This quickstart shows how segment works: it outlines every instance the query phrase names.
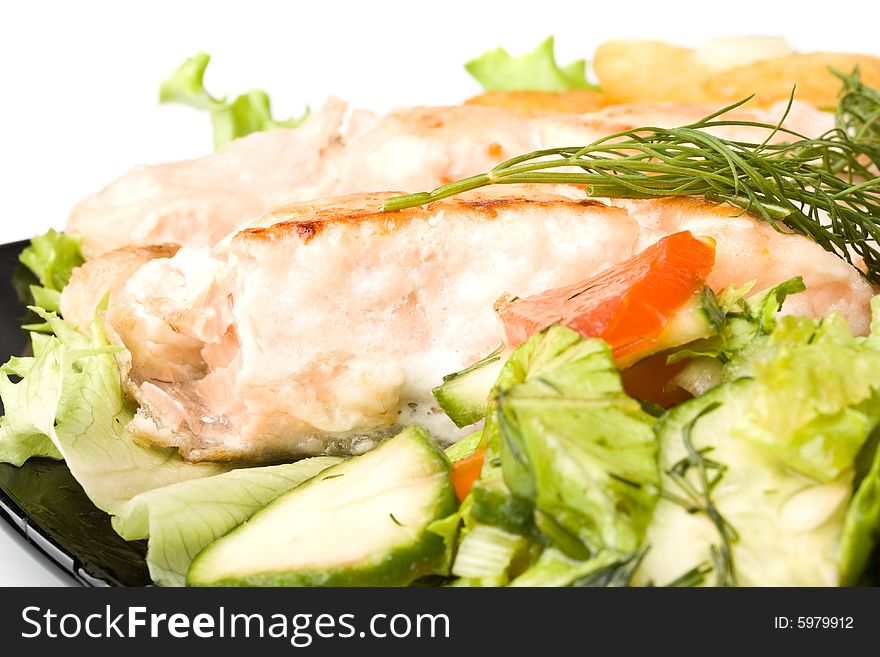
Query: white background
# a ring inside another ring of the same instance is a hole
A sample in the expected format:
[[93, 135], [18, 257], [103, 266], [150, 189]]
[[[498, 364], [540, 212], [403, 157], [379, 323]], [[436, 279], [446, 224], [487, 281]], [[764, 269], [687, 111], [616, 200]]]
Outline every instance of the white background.
[[[355, 105], [383, 111], [402, 104], [453, 104], [480, 91], [461, 65], [484, 50], [503, 44], [512, 54], [530, 50], [547, 35], [555, 34], [560, 62], [589, 56], [596, 45], [609, 38], [657, 38], [694, 47], [718, 35], [783, 35], [798, 50], [845, 50], [880, 54], [880, 5], [875, 2], [772, 2], [767, 0], [634, 2], [449, 0], [430, 3], [378, 1], [348, 2], [213, 1], [73, 2], [0, 3], [0, 243], [27, 238], [50, 227], [62, 228], [71, 205], [84, 195], [96, 191], [133, 165], [201, 155], [212, 148], [208, 117], [187, 108], [157, 105], [158, 83], [189, 55], [203, 49], [214, 56], [205, 79], [209, 90], [217, 96], [238, 94], [256, 86], [270, 91], [277, 117], [298, 116], [306, 103], [317, 109], [327, 96], [335, 94]], [[0, 529], [0, 585], [50, 585], [67, 582], [4, 531]]]

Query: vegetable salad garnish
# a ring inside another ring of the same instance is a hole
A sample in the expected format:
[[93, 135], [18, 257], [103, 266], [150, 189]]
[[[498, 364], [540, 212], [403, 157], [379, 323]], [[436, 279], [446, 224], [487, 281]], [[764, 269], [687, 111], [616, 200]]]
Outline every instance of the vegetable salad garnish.
[[[61, 316], [61, 293], [83, 259], [78, 238], [53, 232], [34, 238], [20, 259], [29, 272], [31, 355], [12, 358], [0, 368], [0, 461], [19, 465], [34, 457], [63, 460], [94, 504], [111, 515], [114, 529], [126, 540], [147, 540], [150, 576], [159, 585], [695, 586], [876, 584], [880, 579], [880, 295], [871, 301], [871, 333], [858, 337], [837, 313], [814, 317], [782, 316], [785, 299], [804, 293], [808, 273], [798, 269], [763, 285], [724, 286], [711, 278], [722, 243], [681, 228], [593, 270], [582, 281], [517, 297], [507, 293], [494, 304], [504, 344], [481, 359], [471, 352], [456, 372], [429, 377], [424, 390], [433, 413], [468, 436], [445, 449], [423, 427], [399, 420], [379, 446], [358, 455], [314, 457], [277, 465], [183, 461], [176, 449], [133, 440], [125, 428], [138, 410], [124, 387], [127, 350], [113, 343], [100, 315], [109, 301], [99, 304], [89, 331]], [[835, 73], [843, 84], [833, 131], [813, 139], [778, 124], [725, 119], [743, 100], [680, 128], [643, 127], [612, 134], [585, 146], [541, 150], [510, 159], [487, 173], [384, 202], [385, 212], [424, 204], [488, 185], [511, 183], [564, 183], [582, 186], [589, 197], [636, 199], [688, 196], [733, 204], [732, 214], [750, 212], [782, 231], [795, 231], [862, 269], [869, 281], [880, 284], [880, 95], [855, 73]], [[525, 84], [537, 94], [575, 94], [579, 102], [610, 102], [585, 76], [585, 62], [557, 65], [551, 38], [522, 58], [495, 49], [466, 66], [503, 106]], [[275, 121], [265, 92], [255, 90], [230, 101], [210, 96], [202, 83], [209, 56], [199, 53], [162, 85], [162, 102], [180, 102], [210, 111], [217, 145], [256, 131], [296, 126], [306, 118]], [[725, 126], [763, 128], [768, 139], [757, 143], [716, 138], [708, 129]], [[851, 270], [800, 237], [800, 241], [866, 288], [859, 307], [866, 313], [872, 289]], [[512, 99], [534, 105], [558, 100], [532, 96]], [[674, 55], [692, 57], [693, 50], [673, 48]]]

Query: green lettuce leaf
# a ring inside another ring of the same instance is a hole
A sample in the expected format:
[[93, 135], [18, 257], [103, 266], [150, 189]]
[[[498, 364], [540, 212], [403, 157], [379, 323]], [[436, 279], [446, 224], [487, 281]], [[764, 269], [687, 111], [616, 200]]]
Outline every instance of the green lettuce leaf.
[[315, 457], [284, 465], [239, 469], [211, 477], [181, 482], [139, 494], [117, 510], [117, 514], [113, 519], [113, 527], [126, 540], [149, 539], [147, 561], [153, 582], [163, 586], [183, 586], [190, 563], [201, 550], [246, 520], [254, 513], [281, 495], [343, 459], [334, 457]]
[[[842, 533], [840, 552], [840, 573], [841, 585], [850, 586], [861, 584], [861, 579], [880, 543], [880, 451], [874, 444], [874, 455], [870, 468], [859, 483], [848, 509]], [[874, 581], [870, 582], [876, 585], [876, 580], [880, 575], [880, 571], [873, 574]]]
[[[676, 482], [674, 465], [688, 456], [682, 438], [685, 428], [698, 420], [692, 432], [694, 447], [714, 462], [712, 493], [717, 510], [737, 532], [730, 551], [740, 585], [827, 585], [856, 583], [870, 558], [877, 539], [877, 465], [860, 466], [880, 422], [880, 342], [875, 334], [868, 338], [854, 337], [841, 317], [832, 314], [823, 318], [775, 317], [775, 313], [764, 317], [774, 325], [769, 335], [752, 334], [724, 367], [724, 383], [706, 394], [672, 409], [658, 423], [665, 494], [657, 508], [646, 539], [652, 546], [643, 565], [639, 580], [665, 581], [690, 568], [713, 560], [712, 545], [717, 550], [722, 540], [705, 513], [695, 513], [670, 499], [669, 493], [683, 494]], [[852, 483], [861, 469], [863, 475], [851, 505]]]
[[534, 90], [557, 92], [581, 89], [599, 89], [585, 79], [585, 60], [577, 60], [561, 68], [555, 61], [553, 37], [549, 37], [533, 51], [519, 57], [513, 57], [503, 48], [496, 48], [465, 64], [465, 68], [487, 91]]
[[[57, 408], [60, 385], [53, 376], [38, 373], [54, 366], [44, 361], [40, 363], [40, 370], [35, 370], [37, 358], [14, 358], [0, 368], [0, 394], [6, 415], [0, 417], [0, 462], [20, 466], [31, 457], [46, 457], [60, 460], [62, 456], [51, 439], [42, 431], [41, 426], [45, 423], [38, 417], [42, 408]], [[14, 384], [9, 377], [23, 378], [22, 383]], [[43, 381], [51, 378], [50, 386], [43, 385]]]
[[[481, 474], [458, 512], [463, 528], [457, 536], [461, 543], [451, 572], [465, 576], [454, 585], [476, 586], [512, 584], [526, 586], [608, 584], [630, 578], [621, 569], [640, 553], [643, 537], [656, 504], [659, 481], [656, 440], [652, 428], [654, 419], [642, 411], [640, 404], [626, 395], [607, 344], [597, 339], [585, 339], [571, 329], [555, 325], [533, 336], [508, 357], [490, 397], [490, 410], [481, 439], [487, 450]], [[455, 536], [459, 518], [450, 518], [445, 535]], [[465, 549], [490, 542], [492, 550]]]
[[[93, 323], [91, 339], [84, 337], [54, 313], [33, 306], [33, 311], [47, 322], [54, 334], [34, 340], [35, 357], [28, 359], [16, 359], [0, 369], [0, 392], [6, 413], [0, 427], [0, 458], [18, 465], [33, 456], [61, 457], [96, 506], [112, 514], [140, 493], [180, 481], [214, 475], [228, 470], [231, 466], [216, 464], [192, 464], [183, 462], [174, 449], [163, 449], [136, 444], [125, 435], [124, 426], [133, 417], [133, 410], [124, 395], [114, 355], [118, 348], [110, 345], [99, 320]], [[13, 383], [10, 374], [21, 379]]]
[[482, 442], [482, 432], [479, 431], [462, 439], [448, 447], [445, 452], [450, 461], [454, 462], [467, 457], [474, 453], [480, 446]]
[[738, 420], [743, 435], [794, 470], [820, 481], [833, 481], [852, 468], [857, 454], [880, 419], [877, 390], [880, 385], [880, 351], [869, 341], [851, 335], [843, 318], [831, 315], [819, 320], [790, 317], [781, 318], [772, 334], [749, 344], [725, 368], [725, 379], [749, 378], [754, 381], [755, 389], [752, 401]]
[[200, 52], [185, 61], [171, 77], [160, 84], [160, 103], [176, 103], [188, 105], [210, 113], [214, 134], [214, 145], [215, 149], [237, 138], [256, 132], [279, 128], [297, 128], [308, 116], [310, 112], [308, 106], [301, 117], [284, 120], [273, 119], [268, 93], [256, 88], [229, 101], [225, 98], [216, 98], [208, 93], [203, 84], [204, 75], [210, 59], [208, 54]]
[[518, 551], [526, 546], [526, 538], [488, 525], [477, 525], [466, 532], [458, 548], [452, 571], [454, 576], [477, 581], [482, 585], [502, 585], [507, 583], [507, 573]]
[[656, 441], [652, 428], [654, 420], [624, 391], [608, 345], [597, 339], [585, 339], [567, 327], [555, 326], [535, 336], [513, 353], [502, 371], [493, 397], [499, 432], [504, 481], [514, 495], [534, 502], [536, 526], [551, 543], [570, 557], [583, 560], [607, 550], [619, 555], [630, 554], [639, 548], [656, 502], [656, 487], [659, 482]]
[[[675, 407], [656, 425], [661, 447], [662, 493], [644, 542], [650, 546], [634, 581], [639, 585], [677, 580], [683, 573], [709, 565], [715, 573], [705, 578], [705, 584], [755, 586], [832, 586], [838, 584], [838, 543], [851, 487], [852, 469], [831, 481], [813, 479], [794, 469], [778, 457], [778, 452], [753, 439], [754, 434], [764, 435], [761, 417], [749, 416], [750, 407], [760, 403], [767, 390], [753, 379], [741, 378], [718, 387], [703, 396]], [[687, 432], [694, 449], [712, 465], [704, 485], [695, 466], [683, 471], [682, 463], [694, 462], [683, 438]], [[709, 514], [704, 496], [707, 492], [717, 515]], [[731, 535], [726, 541], [717, 523], [727, 526]], [[789, 436], [782, 432], [776, 439], [784, 444]], [[729, 548], [730, 560], [723, 558], [725, 542]], [[785, 408], [777, 407], [777, 414], [786, 415]], [[797, 430], [797, 418], [789, 420]]]
[[19, 257], [20, 262], [26, 266], [37, 278], [40, 285], [31, 285], [30, 290], [35, 304], [47, 310], [57, 312], [60, 305], [60, 293], [68, 282], [73, 270], [84, 262], [80, 247], [80, 238], [50, 230], [43, 235], [32, 238], [29, 246], [23, 250]]

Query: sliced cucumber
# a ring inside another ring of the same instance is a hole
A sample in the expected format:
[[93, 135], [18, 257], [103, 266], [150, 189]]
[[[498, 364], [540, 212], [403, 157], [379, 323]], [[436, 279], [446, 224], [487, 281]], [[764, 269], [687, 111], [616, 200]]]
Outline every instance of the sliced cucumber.
[[434, 396], [448, 417], [460, 428], [474, 423], [484, 418], [486, 413], [489, 393], [494, 385], [504, 363], [503, 347], [500, 348], [476, 363], [461, 371], [445, 376], [441, 385], [433, 389]]
[[619, 368], [623, 369], [646, 357], [702, 339], [708, 338], [717, 334], [724, 319], [724, 313], [719, 307], [715, 296], [709, 288], [705, 288], [695, 294], [669, 317], [662, 331], [655, 342], [647, 349], [640, 350], [616, 359]]
[[280, 497], [241, 526], [203, 550], [192, 563], [186, 582], [196, 586], [401, 586], [432, 572], [433, 566], [443, 561], [445, 546], [441, 537], [426, 530], [427, 525], [456, 511], [458, 503], [448, 474], [452, 465], [425, 430], [413, 425], [372, 451], [329, 468], [296, 489]]

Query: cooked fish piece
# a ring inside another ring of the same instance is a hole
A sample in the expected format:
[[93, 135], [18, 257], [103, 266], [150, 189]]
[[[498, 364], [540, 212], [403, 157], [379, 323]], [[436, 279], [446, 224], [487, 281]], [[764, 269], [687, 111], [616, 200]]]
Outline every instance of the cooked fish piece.
[[646, 202], [615, 199], [612, 204], [625, 209], [639, 220], [642, 229], [634, 251], [640, 251], [664, 236], [677, 231], [688, 230], [693, 234], [712, 236], [716, 241], [716, 261], [706, 283], [718, 292], [731, 282], [738, 284], [754, 281], [754, 291], [764, 289], [801, 274], [807, 287], [807, 292], [787, 298], [782, 313], [820, 318], [830, 312], [837, 312], [846, 319], [852, 331], [861, 335], [866, 334], [870, 327], [869, 301], [875, 291], [851, 265], [820, 247], [813, 241], [800, 235], [780, 233], [766, 222], [747, 217], [740, 221], [731, 217], [731, 206], [716, 204], [701, 198], [669, 197]]
[[75, 269], [72, 273], [68, 287], [62, 297], [60, 310], [64, 318], [86, 334], [90, 334], [90, 327], [94, 317], [95, 310], [106, 294], [114, 298], [124, 287], [130, 277], [144, 264], [155, 258], [170, 258], [181, 248], [176, 244], [162, 244], [158, 245], [123, 247], [107, 253], [102, 257], [88, 261], [82, 266]]
[[[333, 452], [357, 453], [400, 425], [420, 421], [444, 442], [462, 435], [432, 402], [431, 390], [445, 374], [460, 369], [496, 348], [503, 338], [492, 306], [504, 292], [524, 296], [581, 280], [627, 258], [664, 235], [687, 229], [717, 240], [716, 265], [709, 280], [716, 289], [753, 280], [765, 287], [802, 274], [809, 290], [786, 301], [786, 309], [817, 316], [837, 310], [857, 333], [867, 332], [871, 288], [855, 269], [804, 237], [779, 233], [735, 208], [687, 198], [630, 202], [616, 206], [576, 197], [575, 187], [500, 187], [451, 198], [424, 207], [383, 214], [378, 209], [388, 194], [355, 195], [276, 208], [246, 225], [213, 248], [183, 247], [174, 256], [146, 262], [111, 299], [104, 320], [114, 340], [125, 347], [121, 367], [129, 389], [142, 407], [128, 428], [136, 440], [175, 447], [189, 460], [241, 459], [258, 460]], [[75, 278], [64, 292], [65, 300], [96, 298], [77, 287], [101, 284], [98, 276]]]
[[[235, 141], [210, 156], [195, 160], [135, 168], [100, 192], [81, 201], [70, 215], [67, 231], [82, 235], [86, 258], [130, 244], [176, 243], [193, 246], [211, 246], [244, 222], [279, 204], [351, 193], [397, 189], [420, 190], [486, 171], [501, 161], [536, 149], [586, 144], [609, 134], [645, 125], [682, 126], [717, 110], [717, 106], [644, 104], [612, 106], [591, 114], [525, 112], [477, 105], [403, 109], [381, 117], [362, 110], [352, 112], [346, 122], [347, 108], [342, 101], [332, 100], [297, 129], [280, 129], [251, 135]], [[808, 135], [817, 135], [832, 127], [831, 116], [806, 105], [796, 103], [785, 125]], [[731, 113], [730, 118], [775, 123], [784, 111], [780, 106], [768, 110], [741, 108]], [[714, 130], [725, 137], [762, 141], [767, 133], [752, 127], [723, 127]]]

